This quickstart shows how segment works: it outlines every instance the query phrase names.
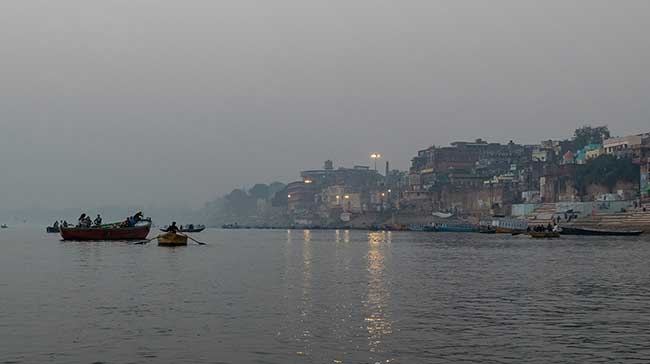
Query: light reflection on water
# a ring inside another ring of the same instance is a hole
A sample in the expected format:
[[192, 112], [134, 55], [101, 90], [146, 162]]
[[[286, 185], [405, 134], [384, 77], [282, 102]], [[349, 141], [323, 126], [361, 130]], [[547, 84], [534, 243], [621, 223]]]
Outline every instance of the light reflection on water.
[[390, 295], [385, 283], [385, 264], [387, 247], [390, 243], [391, 232], [369, 232], [368, 237], [367, 270], [368, 272], [368, 292], [364, 303], [366, 315], [365, 322], [366, 320], [368, 335], [368, 345], [370, 353], [380, 353], [384, 351], [382, 344], [384, 337], [392, 334], [392, 330], [389, 305]]

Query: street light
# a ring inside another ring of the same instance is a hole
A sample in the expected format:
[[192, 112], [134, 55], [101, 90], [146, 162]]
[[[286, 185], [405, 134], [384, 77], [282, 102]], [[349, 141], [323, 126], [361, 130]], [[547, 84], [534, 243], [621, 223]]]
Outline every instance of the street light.
[[374, 168], [376, 172], [377, 170], [377, 159], [381, 158], [381, 154], [377, 153], [374, 153], [370, 155], [371, 159], [375, 160], [374, 161]]

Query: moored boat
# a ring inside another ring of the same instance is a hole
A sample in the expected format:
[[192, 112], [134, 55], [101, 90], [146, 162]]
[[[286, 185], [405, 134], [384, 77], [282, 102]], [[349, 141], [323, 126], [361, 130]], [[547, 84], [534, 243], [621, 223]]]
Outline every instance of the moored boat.
[[449, 224], [443, 223], [445, 224], [435, 224], [433, 227], [434, 231], [439, 232], [479, 232], [478, 226], [467, 224]]
[[501, 234], [515, 234], [515, 235], [526, 232], [528, 227], [528, 223], [524, 220], [509, 218], [496, 217], [491, 220], [486, 222], [482, 222], [481, 225], [488, 226], [492, 229], [494, 229], [496, 233]]
[[617, 230], [595, 229], [590, 228], [570, 227], [562, 227], [562, 235], [577, 235], [600, 236], [637, 236], [642, 234], [644, 232], [641, 230]]
[[551, 231], [538, 232], [534, 231], [527, 232], [531, 238], [557, 238], [561, 237], [559, 232]]
[[5, 229], [9, 227], [5, 224], [1, 224], [3, 225], [0, 225], [0, 228]]
[[168, 233], [160, 235], [157, 238], [159, 246], [187, 246], [188, 237], [183, 235], [178, 234], [171, 232], [173, 233]]
[[121, 227], [113, 225], [98, 227], [92, 227], [88, 228], [84, 227], [60, 227], [60, 233], [63, 239], [63, 240], [86, 241], [102, 241], [125, 240], [141, 240], [146, 238], [149, 233], [151, 225], [150, 221], [142, 224], [138, 224], [134, 226], [126, 227]]

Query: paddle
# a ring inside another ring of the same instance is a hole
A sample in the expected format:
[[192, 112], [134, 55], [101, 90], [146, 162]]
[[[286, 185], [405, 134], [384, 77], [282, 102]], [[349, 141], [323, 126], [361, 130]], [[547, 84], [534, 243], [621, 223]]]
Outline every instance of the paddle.
[[146, 244], [151, 241], [156, 239], [161, 235], [157, 235], [159, 236], [156, 236], [152, 238], [147, 240], [141, 241], [134, 243], [134, 245], [142, 245]]
[[182, 234], [178, 233], [178, 235], [180, 235], [186, 237], [200, 245], [207, 245], [206, 243], [202, 242], [199, 241], [187, 235]]

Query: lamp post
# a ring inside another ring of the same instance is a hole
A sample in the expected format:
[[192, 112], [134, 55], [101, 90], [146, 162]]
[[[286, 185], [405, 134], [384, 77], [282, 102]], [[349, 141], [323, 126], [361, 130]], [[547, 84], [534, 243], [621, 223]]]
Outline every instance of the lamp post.
[[374, 168], [376, 172], [377, 170], [377, 159], [381, 158], [381, 154], [377, 153], [374, 153], [370, 155], [371, 159], [375, 160], [374, 161]]

